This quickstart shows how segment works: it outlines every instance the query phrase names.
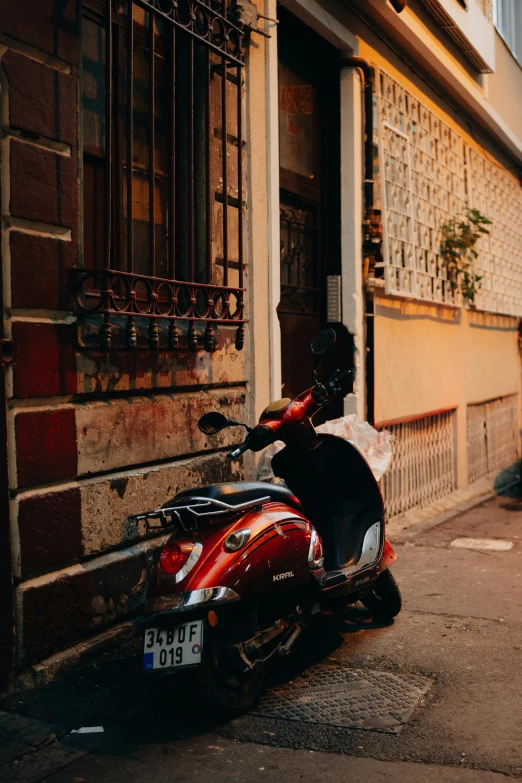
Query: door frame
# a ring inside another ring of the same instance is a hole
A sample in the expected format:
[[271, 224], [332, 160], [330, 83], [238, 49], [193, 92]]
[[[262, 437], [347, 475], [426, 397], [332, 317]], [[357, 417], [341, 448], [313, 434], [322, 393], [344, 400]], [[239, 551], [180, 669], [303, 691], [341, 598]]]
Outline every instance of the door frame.
[[[8, 314], [11, 302], [9, 283], [10, 281], [9, 228], [4, 226], [1, 230], [0, 245], [0, 435], [0, 693], [8, 687], [14, 664], [15, 644], [15, 631], [13, 569], [10, 520], [11, 514], [9, 488], [9, 456], [7, 419], [8, 409], [8, 395], [12, 382], [12, 370], [10, 366], [13, 360], [14, 347], [12, 337], [11, 320]], [[0, 144], [0, 208], [3, 216], [9, 213], [9, 188], [5, 186], [10, 177], [9, 162], [9, 139], [3, 139]], [[0, 61], [0, 106], [5, 110], [8, 105], [8, 83], [4, 69]]]
[[[362, 272], [363, 173], [362, 158], [362, 94], [360, 78], [354, 68], [340, 69], [341, 139], [341, 240], [342, 322], [355, 339], [355, 356], [356, 376], [353, 393], [346, 396], [344, 402], [344, 414], [355, 413], [360, 419], [365, 419], [365, 344], [364, 299]], [[266, 48], [266, 75], [268, 158], [267, 163], [269, 284], [270, 393], [273, 400], [281, 397], [281, 334], [277, 311], [280, 295], [279, 166], [279, 112], [277, 35], [273, 34]], [[346, 55], [358, 55], [358, 39], [334, 17], [314, 0], [287, 0], [285, 8]]]

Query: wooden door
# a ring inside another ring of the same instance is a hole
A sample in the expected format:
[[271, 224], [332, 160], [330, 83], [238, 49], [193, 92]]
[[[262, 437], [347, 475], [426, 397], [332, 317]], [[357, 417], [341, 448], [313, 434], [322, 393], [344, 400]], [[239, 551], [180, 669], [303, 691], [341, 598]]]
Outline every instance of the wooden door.
[[282, 396], [293, 397], [310, 386], [311, 356], [309, 345], [314, 334], [325, 325], [326, 275], [340, 273], [340, 115], [339, 92], [340, 77], [339, 52], [285, 9], [279, 10], [278, 44], [279, 58], [280, 221], [281, 239], [281, 296], [278, 308], [281, 331], [282, 369]]

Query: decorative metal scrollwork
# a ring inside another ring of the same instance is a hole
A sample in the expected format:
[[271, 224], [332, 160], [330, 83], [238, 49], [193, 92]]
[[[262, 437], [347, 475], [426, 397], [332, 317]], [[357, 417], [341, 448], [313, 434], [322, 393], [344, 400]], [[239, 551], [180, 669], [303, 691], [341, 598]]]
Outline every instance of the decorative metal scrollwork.
[[317, 263], [317, 243], [316, 204], [306, 202], [305, 206], [295, 207], [284, 204], [280, 209], [280, 224], [281, 238], [280, 242], [281, 260], [281, 300], [278, 312], [313, 314], [318, 310]]
[[157, 350], [160, 346], [160, 328], [168, 324], [166, 347], [176, 350], [181, 346], [179, 322], [186, 323], [186, 344], [190, 351], [197, 351], [199, 342], [196, 325], [201, 324], [205, 329], [201, 342], [206, 351], [213, 351], [216, 347], [216, 335], [214, 327], [218, 325], [237, 326], [236, 347], [242, 349], [244, 341], [244, 288], [239, 288], [177, 281], [112, 270], [91, 270], [75, 269], [73, 275], [76, 303], [81, 314], [85, 316], [101, 315], [104, 319], [99, 332], [99, 347], [107, 352], [113, 345], [113, 320], [123, 317], [126, 321], [125, 330], [125, 344], [128, 349], [138, 348], [138, 334], [137, 321], [147, 323], [147, 337], [149, 348]]
[[225, 14], [223, 6], [228, 1], [216, 2], [209, 0], [208, 4], [201, 0], [134, 0], [146, 10], [150, 10], [191, 34], [195, 37], [206, 42], [208, 46], [218, 53], [225, 55], [227, 59], [243, 65], [245, 51], [245, 33], [241, 27], [235, 23], [235, 15]]

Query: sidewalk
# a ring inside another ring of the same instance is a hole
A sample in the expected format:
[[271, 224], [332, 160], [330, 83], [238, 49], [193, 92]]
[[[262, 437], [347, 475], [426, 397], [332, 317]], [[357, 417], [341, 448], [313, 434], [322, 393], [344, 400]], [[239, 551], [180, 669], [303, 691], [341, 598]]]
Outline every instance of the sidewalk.
[[515, 465], [508, 470], [504, 471], [500, 482], [496, 472], [482, 478], [464, 488], [456, 490], [428, 506], [412, 509], [389, 520], [387, 528], [387, 536], [397, 541], [443, 523], [494, 497], [510, 492], [511, 488], [520, 484], [519, 465]]

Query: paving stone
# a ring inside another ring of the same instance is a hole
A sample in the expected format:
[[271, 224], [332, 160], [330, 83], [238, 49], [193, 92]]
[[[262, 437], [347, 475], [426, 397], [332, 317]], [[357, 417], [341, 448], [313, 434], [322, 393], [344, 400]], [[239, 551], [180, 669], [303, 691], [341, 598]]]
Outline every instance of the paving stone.
[[0, 769], [0, 780], [4, 783], [36, 783], [45, 777], [87, 754], [87, 748], [81, 748], [67, 742], [55, 742], [50, 745], [41, 749], [37, 752], [28, 753], [17, 762], [3, 765]]
[[65, 733], [65, 729], [55, 724], [24, 717], [13, 713], [4, 712], [0, 712], [0, 746], [3, 738], [11, 739], [30, 747], [37, 748], [52, 742]]
[[25, 743], [16, 741], [15, 739], [2, 738], [0, 740], [0, 780], [3, 780], [2, 773], [2, 765], [15, 761], [28, 752], [34, 752], [34, 749], [29, 747]]

